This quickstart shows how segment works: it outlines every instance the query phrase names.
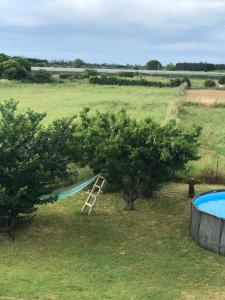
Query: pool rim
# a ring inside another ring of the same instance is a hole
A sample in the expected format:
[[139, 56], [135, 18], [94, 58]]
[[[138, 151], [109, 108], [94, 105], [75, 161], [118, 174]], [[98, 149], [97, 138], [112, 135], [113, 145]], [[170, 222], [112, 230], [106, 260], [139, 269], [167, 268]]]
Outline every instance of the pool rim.
[[221, 217], [217, 216], [214, 214], [207, 212], [204, 211], [198, 208], [194, 203], [195, 200], [202, 196], [209, 194], [224, 192], [225, 194], [225, 189], [215, 189], [217, 190], [213, 190], [201, 193], [194, 197], [191, 202], [191, 213], [192, 211], [192, 205], [199, 211], [202, 213], [207, 214], [207, 215], [212, 216], [216, 218], [221, 219], [225, 221], [225, 217]]

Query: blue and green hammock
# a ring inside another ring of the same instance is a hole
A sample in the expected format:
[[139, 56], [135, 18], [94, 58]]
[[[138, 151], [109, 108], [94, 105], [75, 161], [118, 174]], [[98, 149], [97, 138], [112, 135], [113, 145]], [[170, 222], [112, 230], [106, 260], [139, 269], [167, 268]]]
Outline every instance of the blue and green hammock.
[[55, 190], [50, 194], [49, 195], [45, 195], [41, 197], [42, 199], [53, 198], [57, 198], [58, 200], [62, 200], [75, 194], [79, 192], [88, 186], [98, 178], [99, 174], [84, 180], [80, 182], [70, 186], [63, 188]]

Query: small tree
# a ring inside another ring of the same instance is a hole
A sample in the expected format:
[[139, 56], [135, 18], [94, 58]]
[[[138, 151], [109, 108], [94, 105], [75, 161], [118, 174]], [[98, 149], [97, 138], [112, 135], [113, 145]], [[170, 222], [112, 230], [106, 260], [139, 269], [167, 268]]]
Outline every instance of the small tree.
[[75, 59], [73, 63], [73, 66], [76, 68], [80, 68], [85, 66], [86, 64], [83, 60], [78, 58], [79, 59]]
[[42, 69], [32, 72], [32, 81], [36, 83], [50, 83], [51, 81], [51, 75], [52, 77], [51, 73], [43, 69]]
[[134, 201], [144, 194], [149, 190], [156, 190], [161, 183], [171, 179], [175, 171], [183, 169], [188, 161], [198, 159], [198, 137], [200, 133], [200, 128], [194, 128], [190, 131], [184, 131], [177, 128], [175, 121], [161, 127], [150, 119], [146, 119], [143, 121], [137, 121], [129, 117], [123, 109], [117, 114], [108, 114], [98, 113], [94, 116], [90, 117], [86, 109], [81, 116], [81, 140], [83, 144], [82, 154], [83, 153], [84, 164], [88, 164], [96, 173], [101, 171], [106, 178], [108, 182], [117, 187], [125, 201], [125, 210], [132, 210], [134, 207]]
[[222, 85], [225, 85], [225, 76], [221, 76], [223, 77], [219, 78], [218, 83]]
[[51, 124], [46, 128], [42, 127], [41, 123], [46, 114], [36, 113], [30, 110], [22, 114], [17, 114], [17, 103], [12, 100], [0, 104], [0, 200], [0, 214], [9, 214], [13, 219], [20, 213], [25, 214], [35, 212], [37, 204], [47, 203], [53, 201], [52, 197], [44, 200], [41, 196], [51, 191], [59, 181], [67, 179], [68, 175], [68, 171], [67, 167], [69, 162], [76, 161], [78, 153], [75, 140], [76, 125], [73, 118], [67, 119], [57, 120]]
[[204, 86], [207, 88], [215, 88], [216, 86], [216, 84], [214, 80], [209, 79], [204, 82]]
[[162, 64], [157, 60], [151, 60], [147, 62], [145, 66], [146, 69], [149, 70], [158, 70], [162, 69]]
[[174, 63], [169, 63], [171, 64], [167, 64], [165, 67], [165, 70], [170, 71], [176, 71], [176, 65], [172, 64]]

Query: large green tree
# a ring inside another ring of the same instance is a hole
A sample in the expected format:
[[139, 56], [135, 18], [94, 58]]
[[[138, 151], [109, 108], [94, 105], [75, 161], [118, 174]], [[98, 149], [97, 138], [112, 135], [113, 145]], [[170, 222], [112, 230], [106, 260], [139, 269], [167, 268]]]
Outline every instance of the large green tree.
[[78, 58], [79, 59], [75, 59], [73, 62], [73, 66], [77, 68], [80, 68], [85, 66], [86, 64], [82, 59]]
[[162, 64], [157, 60], [151, 60], [147, 62], [145, 66], [146, 69], [149, 70], [158, 70], [162, 69]]
[[175, 171], [184, 169], [185, 165], [189, 160], [198, 160], [198, 137], [200, 133], [200, 128], [193, 128], [187, 131], [178, 128], [175, 122], [171, 122], [163, 126], [161, 126], [149, 119], [138, 121], [129, 117], [123, 109], [118, 114], [102, 113], [99, 112], [95, 115], [89, 115], [87, 108], [81, 115], [81, 141], [83, 144], [83, 154], [84, 164], [88, 164], [96, 172], [101, 172], [106, 177], [107, 181], [117, 187], [125, 201], [125, 210], [132, 210], [134, 207], [134, 201], [149, 191], [157, 189], [160, 184], [172, 178]]
[[27, 67], [27, 65], [22, 63], [17, 59], [10, 59], [8, 60], [3, 62], [2, 65], [2, 71], [1, 73], [2, 77], [11, 80], [19, 80], [24, 79], [28, 77], [29, 72], [26, 67]]
[[79, 151], [77, 147], [75, 135], [76, 131], [76, 124], [74, 118], [57, 120], [45, 128], [41, 124], [46, 114], [36, 113], [29, 109], [24, 113], [17, 113], [17, 103], [12, 100], [0, 104], [0, 214], [9, 214], [14, 218], [20, 213], [31, 213], [36, 210], [36, 205], [46, 203], [54, 200], [51, 198], [42, 198], [41, 196], [51, 191], [57, 184], [60, 180], [64, 180], [68, 178], [68, 163], [78, 160]]

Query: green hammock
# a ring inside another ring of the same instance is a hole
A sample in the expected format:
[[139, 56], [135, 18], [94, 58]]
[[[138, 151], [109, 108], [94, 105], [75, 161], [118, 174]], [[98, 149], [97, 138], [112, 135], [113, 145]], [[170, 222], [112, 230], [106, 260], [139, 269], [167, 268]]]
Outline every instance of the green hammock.
[[79, 192], [85, 188], [89, 185], [96, 180], [99, 175], [99, 174], [88, 179], [84, 180], [79, 183], [63, 188], [53, 191], [51, 194], [42, 196], [41, 199], [53, 198], [57, 198], [58, 200], [62, 200], [75, 194]]

